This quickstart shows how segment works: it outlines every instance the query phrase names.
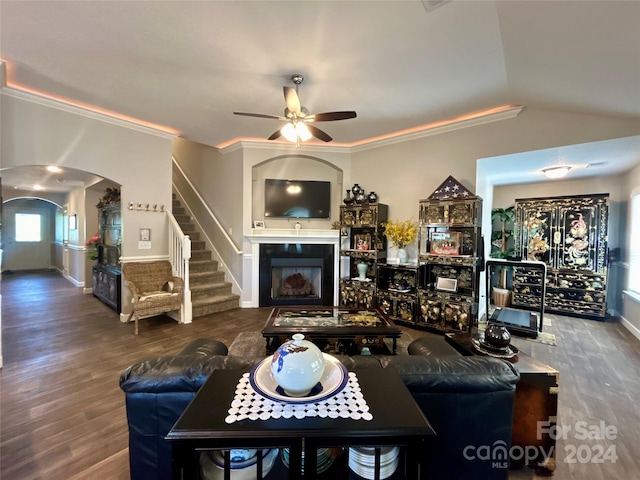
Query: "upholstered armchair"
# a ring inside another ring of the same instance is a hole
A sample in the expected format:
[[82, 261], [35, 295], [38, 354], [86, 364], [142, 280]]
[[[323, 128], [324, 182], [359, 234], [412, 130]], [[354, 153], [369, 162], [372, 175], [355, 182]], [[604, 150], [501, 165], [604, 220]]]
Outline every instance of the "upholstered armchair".
[[127, 320], [130, 321], [132, 316], [135, 323], [135, 334], [138, 335], [138, 322], [139, 318], [157, 315], [176, 310], [181, 314], [183, 294], [183, 282], [182, 278], [174, 276], [171, 265], [169, 261], [154, 261], [152, 262], [138, 262], [124, 263], [122, 269], [126, 286], [130, 289], [132, 296], [132, 310]]

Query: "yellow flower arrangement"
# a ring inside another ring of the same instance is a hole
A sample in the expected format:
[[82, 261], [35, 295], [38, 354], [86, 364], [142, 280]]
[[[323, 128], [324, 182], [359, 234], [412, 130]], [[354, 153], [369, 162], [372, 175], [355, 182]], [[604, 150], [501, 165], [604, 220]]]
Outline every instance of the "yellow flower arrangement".
[[405, 248], [415, 240], [418, 228], [418, 224], [409, 220], [404, 221], [388, 221], [383, 224], [385, 228], [384, 235], [398, 248]]

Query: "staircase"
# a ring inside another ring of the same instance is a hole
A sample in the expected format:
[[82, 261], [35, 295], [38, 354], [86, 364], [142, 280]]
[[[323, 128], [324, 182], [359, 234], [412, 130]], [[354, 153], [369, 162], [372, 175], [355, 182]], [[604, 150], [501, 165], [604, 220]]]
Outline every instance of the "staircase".
[[189, 262], [189, 279], [191, 292], [193, 319], [214, 313], [239, 308], [239, 295], [233, 294], [231, 284], [225, 280], [225, 276], [223, 271], [218, 270], [218, 262], [212, 259], [212, 252], [206, 248], [205, 240], [201, 240], [201, 233], [197, 231], [195, 225], [191, 222], [191, 218], [174, 194], [172, 202], [172, 213], [184, 233], [191, 238], [191, 258]]

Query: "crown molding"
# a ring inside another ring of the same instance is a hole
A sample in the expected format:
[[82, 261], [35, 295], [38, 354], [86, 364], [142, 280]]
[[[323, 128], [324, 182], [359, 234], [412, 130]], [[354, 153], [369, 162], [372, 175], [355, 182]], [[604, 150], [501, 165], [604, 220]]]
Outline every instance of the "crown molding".
[[0, 86], [0, 94], [10, 97], [77, 115], [143, 133], [149, 134], [171, 140], [175, 139], [178, 136], [163, 130], [154, 128], [93, 110], [57, 100], [8, 86]]
[[430, 126], [406, 133], [399, 132], [390, 134], [384, 138], [377, 140], [375, 139], [367, 140], [352, 145], [351, 152], [359, 152], [371, 149], [414, 140], [430, 136], [441, 134], [494, 122], [513, 118], [519, 115], [525, 107], [524, 105], [514, 105], [499, 111], [486, 114], [481, 114], [475, 118], [456, 119], [440, 122], [436, 125]]
[[319, 153], [337, 153], [348, 154], [410, 141], [426, 137], [513, 118], [519, 115], [525, 107], [524, 105], [506, 105], [477, 112], [473, 112], [459, 117], [429, 124], [419, 127], [382, 136], [351, 143], [329, 144], [302, 144], [297, 147], [295, 145], [278, 141], [271, 141], [260, 139], [235, 139], [218, 146], [218, 150], [224, 155], [242, 149], [259, 149]]
[[217, 148], [222, 155], [225, 155], [238, 150], [262, 150], [277, 151], [285, 153], [295, 153], [299, 154], [310, 153], [332, 153], [349, 154], [352, 147], [343, 145], [301, 144], [297, 148], [294, 144], [257, 139], [241, 139]]

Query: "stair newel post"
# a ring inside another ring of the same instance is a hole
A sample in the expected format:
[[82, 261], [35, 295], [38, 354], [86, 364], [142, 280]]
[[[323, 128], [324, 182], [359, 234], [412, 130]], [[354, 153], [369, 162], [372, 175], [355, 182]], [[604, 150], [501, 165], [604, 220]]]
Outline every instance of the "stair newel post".
[[192, 310], [191, 290], [189, 278], [189, 261], [191, 257], [191, 240], [189, 236], [185, 235], [182, 241], [182, 257], [181, 262], [183, 266], [184, 276], [183, 278], [184, 282], [184, 297], [182, 314], [183, 316], [182, 323], [191, 323], [193, 315]]

